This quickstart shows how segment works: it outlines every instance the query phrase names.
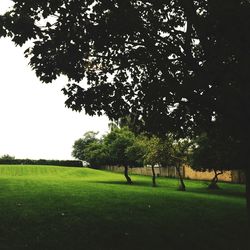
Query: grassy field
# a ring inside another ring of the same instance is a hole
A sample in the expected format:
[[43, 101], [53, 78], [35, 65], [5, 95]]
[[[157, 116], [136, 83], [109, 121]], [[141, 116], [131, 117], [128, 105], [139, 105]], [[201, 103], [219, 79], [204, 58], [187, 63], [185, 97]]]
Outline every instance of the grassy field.
[[174, 179], [158, 178], [159, 187], [152, 189], [150, 177], [138, 176], [132, 176], [135, 185], [126, 185], [121, 174], [107, 172], [83, 168], [79, 168], [44, 166], [12, 166], [0, 165], [0, 250], [31, 249], [73, 249], [87, 249], [113, 250], [126, 249], [132, 250], [149, 249], [155, 250], [167, 249], [204, 250], [208, 249], [247, 250], [246, 243], [246, 219], [244, 189], [243, 185], [220, 183], [221, 191], [207, 191], [207, 183], [199, 181], [186, 181], [187, 192], [177, 191], [178, 181]]

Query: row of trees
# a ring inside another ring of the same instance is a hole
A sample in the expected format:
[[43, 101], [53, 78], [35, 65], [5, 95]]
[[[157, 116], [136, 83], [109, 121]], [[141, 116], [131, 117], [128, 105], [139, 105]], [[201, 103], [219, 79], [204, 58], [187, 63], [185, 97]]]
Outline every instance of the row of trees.
[[[208, 162], [203, 160], [204, 154], [204, 150], [206, 151], [206, 145], [208, 145], [208, 140], [205, 140], [205, 136], [200, 137], [199, 140], [182, 139], [176, 140], [172, 134], [169, 134], [160, 138], [156, 136], [147, 136], [143, 134], [136, 135], [126, 126], [120, 128], [113, 124], [109, 133], [108, 133], [101, 138], [97, 138], [97, 133], [90, 131], [84, 134], [83, 138], [78, 139], [73, 146], [72, 156], [76, 158], [89, 163], [91, 167], [97, 168], [109, 165], [124, 166], [124, 175], [128, 184], [132, 184], [132, 180], [128, 173], [128, 169], [134, 167], [142, 167], [146, 165], [150, 166], [152, 170], [152, 183], [155, 188], [156, 182], [155, 166], [165, 167], [174, 166], [178, 174], [180, 181], [179, 190], [185, 190], [185, 185], [184, 183], [181, 169], [183, 164], [192, 163], [195, 169], [204, 170], [210, 169], [215, 165], [213, 161]], [[217, 187], [218, 175], [217, 168], [214, 166], [215, 176], [209, 187]]]

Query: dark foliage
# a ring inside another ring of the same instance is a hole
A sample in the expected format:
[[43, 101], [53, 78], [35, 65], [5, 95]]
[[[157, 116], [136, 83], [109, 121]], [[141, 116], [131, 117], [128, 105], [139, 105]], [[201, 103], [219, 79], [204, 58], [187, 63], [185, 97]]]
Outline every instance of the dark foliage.
[[[92, 0], [86, 1], [73, 0], [69, 1], [58, 0], [40, 1], [24, 1], [14, 0], [14, 9], [0, 17], [2, 36], [10, 36], [16, 44], [21, 45], [29, 39], [33, 39], [33, 44], [25, 53], [30, 59], [30, 64], [42, 81], [50, 82], [62, 74], [67, 75], [70, 81], [64, 92], [69, 97], [65, 104], [75, 110], [84, 110], [91, 115], [105, 113], [112, 119], [120, 118], [131, 113], [149, 130], [159, 133], [174, 129], [187, 132], [197, 124], [209, 127], [212, 117], [216, 115], [218, 122], [226, 127], [226, 131], [232, 133], [237, 120], [244, 126], [248, 117], [249, 91], [247, 82], [250, 77], [248, 68], [249, 56], [249, 37], [246, 33], [250, 26], [249, 17], [250, 6], [248, 2], [234, 0], [226, 1], [182, 1], [178, 0], [170, 1], [96, 1]], [[84, 88], [80, 81], [86, 77], [88, 81], [88, 88]], [[243, 117], [239, 109], [245, 112]]]
[[239, 142], [235, 141], [232, 137], [226, 137], [221, 133], [212, 129], [209, 133], [204, 133], [196, 138], [190, 159], [190, 164], [194, 170], [203, 171], [214, 171], [214, 176], [208, 188], [217, 189], [218, 187], [217, 183], [219, 175], [223, 173], [224, 170], [237, 169], [245, 169], [247, 166], [244, 158], [241, 158], [243, 152], [239, 152], [246, 149], [240, 147]]
[[196, 138], [191, 159], [191, 165], [193, 169], [201, 171], [207, 171], [216, 170], [218, 171], [234, 169], [244, 169], [247, 167], [244, 157], [242, 160], [242, 154], [246, 154], [247, 148], [242, 148], [240, 142], [235, 140], [231, 137], [226, 137], [222, 134], [214, 131], [210, 131], [210, 133], [204, 133]]
[[[0, 18], [0, 36], [10, 36], [17, 45], [23, 45], [25, 41], [32, 40], [32, 44], [25, 53], [37, 75], [44, 82], [51, 82], [62, 74], [68, 76], [69, 84], [63, 89], [68, 98], [65, 104], [75, 110], [85, 110], [87, 114], [92, 115], [106, 113], [110, 119], [115, 120], [132, 114], [134, 123], [153, 133], [162, 134], [171, 131], [186, 134], [208, 130], [215, 125], [227, 137], [232, 136], [235, 141], [240, 141], [240, 147], [244, 147], [250, 138], [248, 122], [250, 115], [248, 108], [250, 104], [250, 88], [248, 82], [250, 78], [249, 64], [250, 54], [248, 30], [250, 26], [250, 6], [249, 1], [228, 0], [213, 0], [183, 1], [179, 0], [155, 1], [149, 0], [143, 1], [119, 0], [109, 1], [50, 0], [42, 1], [14, 0], [14, 8]], [[81, 82], [85, 77], [88, 85]]]

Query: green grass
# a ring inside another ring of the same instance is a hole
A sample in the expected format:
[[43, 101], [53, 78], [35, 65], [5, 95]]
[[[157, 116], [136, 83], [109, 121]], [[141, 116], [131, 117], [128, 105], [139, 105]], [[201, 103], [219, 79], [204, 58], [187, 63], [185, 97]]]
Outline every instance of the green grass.
[[112, 249], [116, 250], [123, 249], [135, 250], [146, 249], [182, 249], [189, 250], [246, 249], [246, 230], [247, 226], [246, 219], [244, 191], [244, 185], [221, 183], [221, 190], [211, 191], [207, 190], [207, 182], [186, 180], [187, 192], [177, 191], [178, 181], [174, 179], [158, 178], [158, 188], [152, 188], [150, 177], [136, 175], [132, 176], [135, 185], [125, 185], [124, 177], [120, 174], [83, 168], [55, 167], [51, 166], [12, 166], [0, 165], [0, 249], [44, 249], [84, 249], [88, 250], [95, 249], [101, 250]]

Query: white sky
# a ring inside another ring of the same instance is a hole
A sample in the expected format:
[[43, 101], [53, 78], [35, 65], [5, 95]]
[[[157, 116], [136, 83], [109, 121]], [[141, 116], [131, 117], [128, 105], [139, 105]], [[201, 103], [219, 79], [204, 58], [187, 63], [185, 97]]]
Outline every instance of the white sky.
[[[74, 112], [65, 107], [64, 103], [66, 99], [61, 90], [66, 82], [66, 78], [61, 78], [51, 84], [42, 84], [28, 65], [28, 61], [23, 57], [23, 49], [15, 46], [9, 39], [0, 39], [0, 155], [7, 154], [13, 155], [17, 158], [46, 159], [72, 159], [71, 154], [73, 142], [80, 137], [88, 130], [98, 131], [102, 134], [108, 131], [108, 119], [105, 117], [90, 117], [80, 113]], [[3, 12], [10, 0], [0, 0], [0, 14]]]

